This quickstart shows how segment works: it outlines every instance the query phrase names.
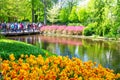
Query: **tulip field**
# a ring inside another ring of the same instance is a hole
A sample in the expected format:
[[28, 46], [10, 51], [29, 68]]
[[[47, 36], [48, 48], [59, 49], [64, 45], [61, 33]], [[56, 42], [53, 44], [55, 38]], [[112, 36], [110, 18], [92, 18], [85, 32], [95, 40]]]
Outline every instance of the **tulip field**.
[[81, 35], [84, 29], [84, 26], [67, 26], [63, 25], [65, 26], [51, 25], [53, 26], [44, 26], [40, 28], [41, 33], [45, 33], [49, 34], [53, 33], [54, 34], [61, 34], [74, 35]]
[[[9, 56], [9, 60], [2, 60], [2, 57], [0, 60], [1, 64], [0, 65], [0, 70], [2, 74], [2, 80], [118, 80], [116, 79], [120, 78], [120, 74], [119, 73], [115, 74], [114, 71], [107, 68], [102, 67], [100, 64], [96, 64], [96, 63], [91, 61], [83, 62], [80, 59], [76, 58], [69, 59], [68, 57], [56, 56], [51, 56], [46, 58], [46, 59], [39, 55], [36, 57], [33, 55], [27, 56], [29, 55], [23, 55], [23, 53], [17, 61], [15, 57], [14, 58], [14, 54], [12, 54]], [[47, 57], [47, 54], [46, 55]]]

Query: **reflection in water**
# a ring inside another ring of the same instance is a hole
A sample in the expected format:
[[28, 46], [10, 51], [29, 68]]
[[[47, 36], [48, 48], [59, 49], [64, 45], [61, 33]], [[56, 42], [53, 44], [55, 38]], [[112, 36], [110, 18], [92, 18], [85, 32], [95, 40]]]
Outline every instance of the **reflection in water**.
[[74, 56], [78, 58], [80, 57], [78, 50], [79, 52], [79, 46], [77, 45], [76, 47]]
[[8, 38], [16, 40], [21, 41], [35, 45], [39, 47], [47, 50], [53, 53], [57, 53], [58, 55], [67, 56], [70, 58], [75, 57], [77, 57], [83, 60], [84, 61], [92, 60], [93, 62], [97, 62], [99, 65], [99, 63], [103, 65], [105, 67], [107, 67], [115, 70], [115, 72], [120, 72], [120, 45], [118, 43], [112, 42], [104, 42], [100, 41], [98, 42], [90, 40], [86, 40], [74, 38], [57, 37], [44, 36], [38, 35], [32, 35], [30, 36], [24, 36], [14, 37], [10, 37]]
[[69, 47], [68, 49], [68, 45], [67, 47], [66, 45], [65, 52], [62, 56], [68, 56], [71, 60], [72, 56], [72, 52], [71, 54]]
[[56, 43], [56, 48], [55, 46], [56, 50], [55, 48], [56, 51], [55, 51], [58, 55], [62, 54], [60, 52], [60, 49], [58, 43]]

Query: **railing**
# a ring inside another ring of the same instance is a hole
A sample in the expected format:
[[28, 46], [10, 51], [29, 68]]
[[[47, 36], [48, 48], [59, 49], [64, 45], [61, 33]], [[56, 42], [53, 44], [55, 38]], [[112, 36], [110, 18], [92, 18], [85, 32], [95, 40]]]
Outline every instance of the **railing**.
[[7, 36], [18, 35], [24, 35], [31, 34], [40, 33], [40, 30], [38, 29], [19, 29], [15, 30], [9, 29], [10, 30], [6, 29], [0, 29], [0, 33], [3, 35]]

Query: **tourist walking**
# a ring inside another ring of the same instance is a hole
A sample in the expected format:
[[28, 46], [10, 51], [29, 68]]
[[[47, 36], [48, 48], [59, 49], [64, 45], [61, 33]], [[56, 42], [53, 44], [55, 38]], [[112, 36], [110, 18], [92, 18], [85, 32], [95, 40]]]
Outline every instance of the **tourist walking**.
[[1, 27], [2, 25], [2, 31], [5, 32], [6, 32], [7, 25], [5, 24], [7, 23], [2, 23]]
[[14, 23], [11, 23], [11, 27], [10, 25], [11, 32], [14, 32]]

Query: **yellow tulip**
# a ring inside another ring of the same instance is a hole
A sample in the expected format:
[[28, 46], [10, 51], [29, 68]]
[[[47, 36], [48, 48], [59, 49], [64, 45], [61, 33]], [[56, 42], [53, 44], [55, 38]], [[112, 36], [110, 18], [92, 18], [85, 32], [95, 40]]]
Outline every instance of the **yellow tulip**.
[[57, 56], [59, 57], [53, 56], [49, 57], [44, 60], [44, 58], [40, 55], [38, 55], [38, 57], [33, 56], [35, 55], [30, 55], [30, 57], [26, 56], [24, 57], [27, 58], [23, 60], [24, 56], [22, 54], [21, 56], [18, 60], [14, 61], [15, 59], [14, 54], [12, 54], [8, 57], [10, 57], [10, 61], [8, 60], [1, 60], [1, 65], [0, 69], [2, 73], [3, 77], [4, 80], [37, 80], [57, 80], [55, 79], [64, 80], [97, 80], [104, 80], [104, 77], [107, 80], [114, 80], [120, 78], [120, 73], [116, 74], [114, 74], [114, 71], [103, 67], [99, 64], [97, 68], [96, 63], [92, 63], [91, 61], [86, 62], [82, 62], [80, 59], [76, 58], [70, 59], [67, 57]]
[[24, 54], [21, 54], [21, 58], [24, 58]]
[[15, 59], [14, 54], [11, 54], [9, 57], [11, 61], [14, 61]]

